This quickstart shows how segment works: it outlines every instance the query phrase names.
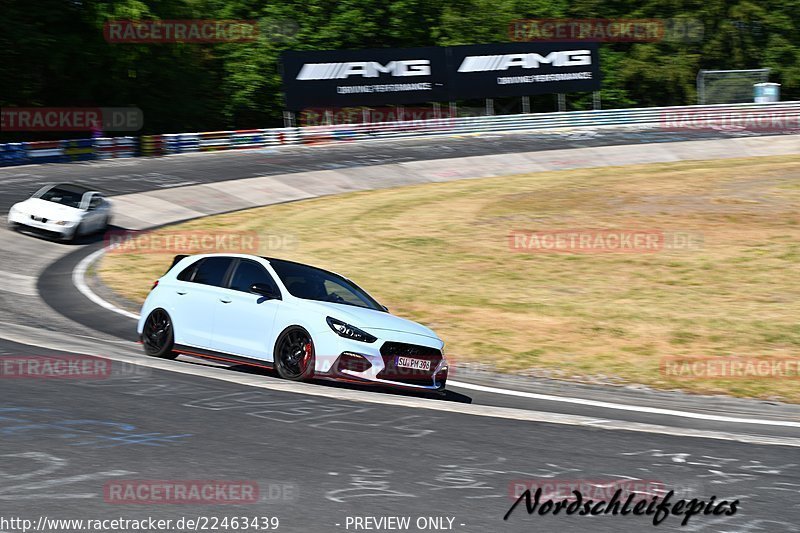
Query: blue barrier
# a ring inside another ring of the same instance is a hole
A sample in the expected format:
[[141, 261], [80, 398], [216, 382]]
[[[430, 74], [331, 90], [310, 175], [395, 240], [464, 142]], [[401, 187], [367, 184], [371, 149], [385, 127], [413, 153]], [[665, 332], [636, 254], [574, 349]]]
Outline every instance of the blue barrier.
[[76, 139], [74, 140], [47, 141], [0, 144], [0, 166], [8, 166], [35, 163], [56, 163], [96, 159], [95, 139]]
[[29, 159], [27, 153], [24, 148], [22, 143], [9, 143], [5, 144], [0, 144], [0, 166], [9, 166], [29, 163]]
[[180, 153], [180, 134], [164, 134], [163, 136], [165, 153], [170, 154]]
[[195, 133], [191, 133], [187, 134], [180, 134], [179, 139], [180, 152], [195, 152], [199, 150], [199, 135]]
[[167, 154], [174, 154], [190, 152], [195, 152], [199, 150], [199, 136], [195, 133], [191, 133], [187, 134], [164, 134], [163, 137]]

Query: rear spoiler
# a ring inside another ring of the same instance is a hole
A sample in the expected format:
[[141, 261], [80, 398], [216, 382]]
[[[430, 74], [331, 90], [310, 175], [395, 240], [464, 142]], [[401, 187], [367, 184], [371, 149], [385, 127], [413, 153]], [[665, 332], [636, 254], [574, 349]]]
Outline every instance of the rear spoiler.
[[183, 259], [190, 256], [187, 254], [181, 254], [174, 256], [172, 263], [168, 269], [167, 272], [168, 272], [179, 262]]
[[[172, 263], [165, 273], [160, 277], [162, 277], [171, 271], [175, 266], [178, 263], [183, 259], [190, 256], [187, 254], [182, 254], [174, 256]], [[157, 287], [161, 278], [156, 280], [150, 290], [151, 291]]]

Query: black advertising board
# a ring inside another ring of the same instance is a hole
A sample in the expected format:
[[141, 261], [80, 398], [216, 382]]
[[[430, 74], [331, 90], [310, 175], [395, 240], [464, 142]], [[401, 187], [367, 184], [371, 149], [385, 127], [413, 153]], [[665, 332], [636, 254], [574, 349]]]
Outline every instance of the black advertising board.
[[448, 48], [448, 87], [451, 100], [477, 98], [484, 98], [595, 91], [600, 89], [599, 53], [597, 43], [582, 42], [576, 43], [552, 43], [531, 42], [457, 46]]
[[524, 42], [516, 43], [417, 48], [319, 51], [285, 51], [281, 57], [283, 82], [287, 108], [294, 111], [312, 107], [340, 107], [400, 104], [556, 93], [588, 92], [600, 89], [598, 44], [588, 42], [560, 43]]
[[319, 51], [286, 51], [281, 55], [283, 80], [287, 109], [296, 110], [317, 106], [365, 106], [385, 104], [401, 104], [434, 101], [447, 101], [449, 96], [445, 89], [447, 74], [445, 59], [445, 49], [440, 47], [420, 48]]

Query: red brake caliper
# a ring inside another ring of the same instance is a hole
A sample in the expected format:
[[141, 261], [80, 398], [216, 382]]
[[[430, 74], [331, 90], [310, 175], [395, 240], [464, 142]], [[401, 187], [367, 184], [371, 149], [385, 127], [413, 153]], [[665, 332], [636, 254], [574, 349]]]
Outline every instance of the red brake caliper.
[[310, 343], [306, 343], [304, 347], [304, 353], [303, 357], [302, 364], [303, 369], [305, 369], [311, 356], [312, 352], [312, 344]]

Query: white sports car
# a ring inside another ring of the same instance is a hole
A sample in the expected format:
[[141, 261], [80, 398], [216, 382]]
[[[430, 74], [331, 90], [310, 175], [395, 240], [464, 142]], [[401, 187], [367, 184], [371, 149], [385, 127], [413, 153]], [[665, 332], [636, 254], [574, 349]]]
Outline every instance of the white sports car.
[[101, 193], [80, 185], [62, 183], [44, 186], [26, 200], [12, 205], [8, 214], [8, 225], [13, 229], [23, 226], [55, 235], [64, 240], [71, 240], [76, 237], [102, 231], [107, 228], [111, 220], [111, 204]]
[[240, 254], [207, 254], [175, 257], [172, 267], [155, 283], [142, 308], [137, 330], [146, 354], [171, 359], [183, 354], [232, 363], [274, 368], [281, 377], [290, 380], [305, 380], [315, 377], [410, 388], [443, 391], [448, 373], [448, 364], [443, 353], [444, 342], [427, 327], [393, 315], [366, 292], [347, 278], [322, 269], [290, 261]]

